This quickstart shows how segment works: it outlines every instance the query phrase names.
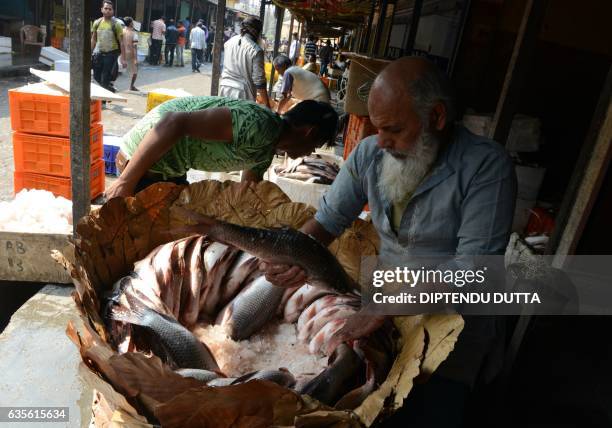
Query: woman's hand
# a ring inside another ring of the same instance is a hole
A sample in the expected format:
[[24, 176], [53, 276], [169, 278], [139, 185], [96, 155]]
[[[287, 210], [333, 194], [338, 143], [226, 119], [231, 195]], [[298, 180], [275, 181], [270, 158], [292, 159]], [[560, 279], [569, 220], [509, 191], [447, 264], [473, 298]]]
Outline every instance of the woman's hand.
[[120, 176], [109, 188], [105, 190], [104, 195], [107, 201], [115, 197], [122, 197], [133, 196], [135, 188], [135, 185], [127, 182], [123, 179]]

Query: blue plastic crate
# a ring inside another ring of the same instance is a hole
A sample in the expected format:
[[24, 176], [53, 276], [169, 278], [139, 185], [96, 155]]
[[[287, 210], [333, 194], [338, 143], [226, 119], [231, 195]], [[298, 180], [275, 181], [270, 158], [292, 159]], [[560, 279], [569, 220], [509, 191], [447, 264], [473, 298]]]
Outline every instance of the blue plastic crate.
[[111, 145], [104, 144], [104, 150], [105, 172], [106, 174], [117, 175], [116, 161], [116, 156], [119, 150], [119, 146]]

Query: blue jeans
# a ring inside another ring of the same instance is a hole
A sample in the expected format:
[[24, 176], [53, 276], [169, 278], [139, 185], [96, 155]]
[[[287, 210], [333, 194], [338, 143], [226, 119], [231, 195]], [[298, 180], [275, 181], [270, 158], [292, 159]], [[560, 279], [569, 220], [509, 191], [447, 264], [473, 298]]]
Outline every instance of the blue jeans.
[[193, 48], [191, 49], [192, 61], [192, 70], [200, 71], [199, 70], [200, 66], [203, 62], [203, 49], [197, 49]]

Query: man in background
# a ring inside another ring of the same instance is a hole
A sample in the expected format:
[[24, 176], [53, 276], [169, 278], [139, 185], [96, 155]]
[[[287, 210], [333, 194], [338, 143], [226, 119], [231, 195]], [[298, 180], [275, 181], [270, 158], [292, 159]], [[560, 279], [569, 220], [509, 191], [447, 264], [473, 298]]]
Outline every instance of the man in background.
[[188, 16], [183, 19], [183, 25], [185, 29], [185, 41], [186, 41], [185, 45], [188, 47], [190, 46], [189, 42], [190, 38], [190, 31], [192, 26], [191, 21], [189, 16]]
[[179, 35], [178, 29], [174, 24], [174, 19], [170, 19], [169, 24], [166, 29], [165, 36], [165, 51], [164, 49], [165, 65], [166, 67], [170, 67], [173, 65], [176, 46], [178, 41]]
[[206, 40], [205, 33], [200, 22], [199, 21], [195, 28], [191, 32], [191, 43], [192, 65], [192, 72], [200, 73], [200, 67], [203, 62], [203, 57], [204, 51], [206, 44]]
[[151, 65], [159, 65], [160, 61], [161, 54], [161, 50], [164, 36], [166, 29], [165, 21], [165, 17], [161, 16], [158, 20], [154, 21], [152, 25], [151, 38]]
[[273, 64], [275, 69], [282, 78], [282, 83], [278, 92], [282, 95], [276, 110], [279, 115], [283, 113], [290, 107], [289, 103], [291, 99], [302, 101], [307, 100], [313, 100], [330, 104], [330, 93], [328, 89], [317, 75], [306, 70], [298, 66], [291, 66], [291, 61], [286, 55], [279, 55], [274, 59]]
[[313, 35], [309, 35], [304, 50], [304, 57], [309, 59], [313, 54], [316, 58], [317, 51], [317, 47], [315, 42], [315, 38]]
[[300, 51], [301, 45], [297, 32], [295, 32], [294, 31], [292, 40], [289, 51], [289, 57], [291, 61], [292, 65], [296, 65], [298, 59], [300, 55]]
[[120, 54], [123, 67], [126, 67], [124, 48], [121, 42], [123, 29], [119, 21], [114, 16], [114, 7], [111, 1], [106, 0], [102, 4], [101, 12], [103, 16], [95, 21], [92, 28], [91, 45], [93, 54], [92, 63], [94, 74], [94, 79], [103, 87], [114, 92], [115, 91], [111, 84], [113, 77], [113, 70], [117, 65], [117, 59]]
[[258, 43], [260, 39], [262, 28], [262, 23], [258, 18], [250, 17], [241, 22], [241, 34], [233, 37], [224, 44], [224, 64], [221, 78], [219, 95], [230, 98], [252, 100], [270, 108], [270, 104], [266, 87], [266, 78], [264, 66], [264, 51]]
[[328, 70], [328, 66], [333, 60], [333, 49], [331, 45], [331, 41], [328, 39], [323, 47], [320, 49], [319, 54], [321, 65], [320, 75], [323, 76], [327, 74]]

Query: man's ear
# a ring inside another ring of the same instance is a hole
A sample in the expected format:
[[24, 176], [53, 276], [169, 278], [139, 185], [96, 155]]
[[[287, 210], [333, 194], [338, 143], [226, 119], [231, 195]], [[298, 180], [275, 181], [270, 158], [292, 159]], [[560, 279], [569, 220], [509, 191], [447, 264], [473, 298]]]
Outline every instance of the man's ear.
[[438, 131], [442, 131], [446, 127], [447, 115], [447, 110], [445, 105], [442, 101], [435, 104], [430, 113], [430, 126], [432, 126]]

